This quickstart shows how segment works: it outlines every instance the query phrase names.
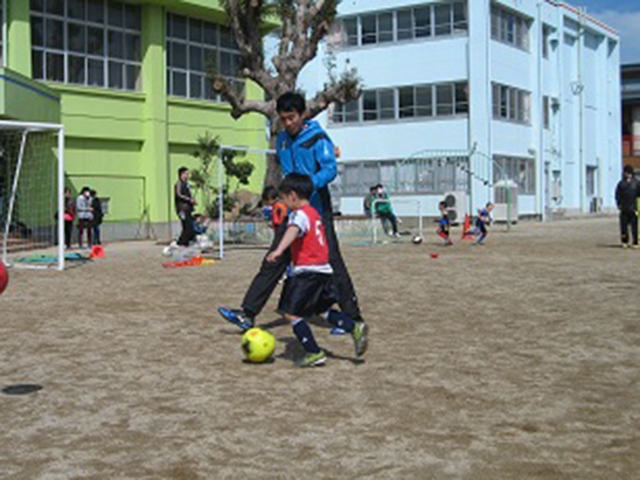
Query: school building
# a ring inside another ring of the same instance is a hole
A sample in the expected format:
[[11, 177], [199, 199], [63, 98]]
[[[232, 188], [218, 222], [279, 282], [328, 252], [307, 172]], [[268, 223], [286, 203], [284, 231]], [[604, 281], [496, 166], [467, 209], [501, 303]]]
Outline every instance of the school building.
[[[239, 59], [239, 53], [219, 2], [204, 0], [3, 0], [0, 10], [2, 22], [0, 84], [0, 116], [6, 120], [60, 123], [65, 127], [65, 170], [67, 183], [76, 193], [86, 184], [96, 189], [101, 197], [109, 199], [104, 233], [107, 239], [140, 237], [141, 228], [158, 236], [168, 236], [169, 221], [177, 221], [173, 206], [172, 188], [180, 166], [195, 167], [199, 163], [192, 157], [198, 136], [209, 132], [220, 137], [223, 144], [265, 146], [265, 121], [261, 116], [249, 115], [235, 121], [229, 115], [230, 108], [211, 88], [204, 72], [211, 65], [245, 88], [249, 98], [262, 98], [260, 90], [235, 78]], [[260, 190], [265, 165], [258, 161], [250, 188]], [[6, 186], [0, 196], [7, 195]]]
[[[512, 214], [542, 218], [615, 209], [613, 191], [621, 173], [619, 36], [607, 26], [564, 2], [527, 0], [420, 1], [414, 0], [351, 0], [340, 3], [338, 25], [323, 51], [339, 69], [355, 67], [363, 81], [364, 93], [357, 101], [334, 106], [321, 118], [342, 153], [340, 175], [334, 194], [340, 196], [339, 207], [344, 214], [362, 214], [362, 198], [370, 186], [381, 181], [398, 201], [396, 210], [409, 216], [419, 207], [423, 215], [436, 215], [438, 201], [450, 193], [457, 199], [462, 213], [471, 208], [473, 214], [489, 200], [505, 203], [507, 189], [514, 197]], [[305, 72], [304, 84], [320, 86], [326, 81], [326, 67], [320, 59]], [[504, 208], [495, 214], [505, 216]]]

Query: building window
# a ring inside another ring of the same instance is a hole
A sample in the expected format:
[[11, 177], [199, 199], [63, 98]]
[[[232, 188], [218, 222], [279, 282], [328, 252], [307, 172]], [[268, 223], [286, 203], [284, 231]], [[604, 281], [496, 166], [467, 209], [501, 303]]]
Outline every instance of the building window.
[[543, 126], [546, 130], [550, 128], [550, 98], [547, 96], [543, 96], [543, 104], [542, 108], [543, 114]]
[[509, 10], [500, 7], [496, 5], [492, 5], [491, 10], [491, 30], [492, 38], [501, 42], [509, 44], [526, 51], [529, 51], [529, 33], [531, 22], [527, 18]]
[[594, 197], [596, 194], [596, 177], [597, 167], [593, 166], [586, 166], [586, 193], [587, 197]]
[[505, 120], [528, 125], [530, 124], [530, 103], [531, 95], [529, 92], [512, 87], [496, 83], [492, 83], [493, 119]]
[[526, 195], [534, 195], [536, 183], [535, 166], [534, 160], [530, 158], [525, 158], [505, 156], [494, 156], [493, 179], [494, 184], [500, 181], [511, 181], [518, 185], [518, 193]]
[[216, 24], [175, 14], [167, 13], [167, 39], [166, 43], [167, 61], [167, 94], [192, 99], [203, 99], [217, 101], [221, 101], [220, 96], [213, 89], [206, 72], [211, 68], [223, 76], [238, 89], [244, 89], [244, 81], [238, 78], [238, 74], [241, 64], [241, 56], [230, 29]]
[[342, 163], [343, 169], [339, 179], [341, 194], [348, 196], [360, 196], [366, 194], [371, 186], [382, 183], [390, 194], [442, 194], [452, 191], [468, 191], [468, 174], [464, 167], [468, 162], [467, 157], [443, 157], [437, 158], [408, 160], [404, 159], [373, 161], [359, 161]]
[[55, 82], [132, 91], [141, 89], [141, 6], [114, 1], [96, 0], [31, 0], [32, 66], [33, 78]]
[[332, 124], [383, 121], [400, 119], [401, 120], [422, 117], [449, 117], [469, 114], [468, 82], [444, 83], [443, 84], [410, 86], [392, 88], [365, 90], [360, 100], [356, 100], [345, 104], [338, 103], [333, 105], [330, 120]]
[[551, 27], [547, 26], [548, 25], [543, 25], [542, 30], [542, 35], [541, 39], [542, 43], [542, 55], [544, 59], [548, 59], [549, 57], [550, 42], [550, 38], [552, 31]]
[[427, 5], [411, 8], [363, 15], [355, 17], [346, 18], [341, 21], [342, 41], [342, 47], [352, 47], [441, 36], [450, 36], [456, 34], [466, 34], [468, 30], [467, 2], [458, 1], [446, 3]]

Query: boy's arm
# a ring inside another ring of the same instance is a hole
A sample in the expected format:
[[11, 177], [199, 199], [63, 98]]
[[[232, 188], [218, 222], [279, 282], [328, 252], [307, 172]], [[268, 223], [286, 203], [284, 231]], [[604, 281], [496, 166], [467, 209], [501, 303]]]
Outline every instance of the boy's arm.
[[291, 225], [287, 227], [284, 235], [276, 249], [268, 254], [266, 258], [267, 262], [275, 262], [279, 256], [287, 250], [296, 239], [301, 231], [299, 227], [295, 225]]

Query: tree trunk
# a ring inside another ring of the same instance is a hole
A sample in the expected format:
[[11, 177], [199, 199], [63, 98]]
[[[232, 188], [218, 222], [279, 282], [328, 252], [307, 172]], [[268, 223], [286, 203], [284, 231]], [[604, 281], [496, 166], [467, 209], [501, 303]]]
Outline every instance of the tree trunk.
[[[269, 154], [267, 157], [267, 169], [264, 182], [265, 187], [270, 185], [276, 187], [277, 187], [282, 179], [282, 172], [276, 154]], [[276, 150], [276, 141], [279, 131], [277, 127], [278, 118], [272, 118], [270, 124], [270, 142], [269, 149]]]

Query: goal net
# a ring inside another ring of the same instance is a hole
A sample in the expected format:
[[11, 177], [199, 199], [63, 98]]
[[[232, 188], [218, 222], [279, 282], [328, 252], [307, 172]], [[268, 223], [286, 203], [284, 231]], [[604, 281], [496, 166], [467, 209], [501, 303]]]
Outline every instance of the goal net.
[[187, 256], [211, 250], [217, 258], [224, 258], [226, 249], [269, 245], [272, 240], [273, 231], [263, 213], [260, 192], [251, 192], [239, 179], [246, 175], [248, 164], [253, 164], [253, 172], [265, 171], [270, 156], [275, 155], [275, 151], [241, 146], [221, 145], [215, 157], [205, 171], [201, 168], [191, 170], [191, 183], [198, 203], [193, 214], [205, 218], [205, 231], [197, 236], [196, 240], [186, 252]]
[[64, 269], [64, 224], [63, 209], [64, 172], [63, 159], [64, 135], [62, 126], [51, 124], [40, 124], [6, 121], [0, 121], [0, 238], [2, 261], [9, 266], [32, 268], [51, 268]]
[[[416, 199], [389, 198], [384, 199], [378, 198], [373, 201], [371, 207], [372, 215], [370, 222], [371, 241], [373, 244], [388, 241], [384, 239], [389, 239], [406, 237], [411, 238], [424, 236], [423, 226], [423, 217], [420, 200]], [[379, 212], [388, 212], [392, 215], [377, 213]], [[393, 224], [394, 220], [396, 224], [395, 229]]]

